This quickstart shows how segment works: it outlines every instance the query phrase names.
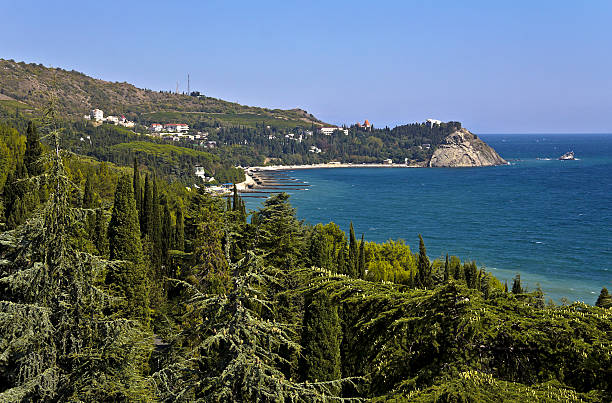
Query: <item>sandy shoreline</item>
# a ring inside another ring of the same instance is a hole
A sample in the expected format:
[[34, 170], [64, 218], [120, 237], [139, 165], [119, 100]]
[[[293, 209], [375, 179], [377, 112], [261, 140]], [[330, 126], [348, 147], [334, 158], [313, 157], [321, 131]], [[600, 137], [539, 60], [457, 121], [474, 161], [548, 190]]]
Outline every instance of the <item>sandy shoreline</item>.
[[286, 170], [309, 169], [332, 168], [420, 168], [424, 166], [420, 165], [393, 164], [373, 163], [356, 164], [348, 163], [338, 163], [334, 164], [326, 163], [321, 164], [301, 165], [283, 165], [261, 166], [247, 168], [245, 174], [249, 171], [275, 171]]

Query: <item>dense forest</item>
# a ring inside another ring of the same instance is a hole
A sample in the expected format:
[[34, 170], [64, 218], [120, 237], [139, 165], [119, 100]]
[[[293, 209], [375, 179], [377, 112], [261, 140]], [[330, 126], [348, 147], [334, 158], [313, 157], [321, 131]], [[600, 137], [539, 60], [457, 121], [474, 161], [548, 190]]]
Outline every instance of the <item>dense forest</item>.
[[[541, 290], [524, 291], [519, 276], [508, 286], [474, 264], [454, 256], [430, 260], [423, 237], [415, 233], [418, 251], [399, 239], [381, 244], [369, 242], [351, 226], [348, 235], [333, 223], [309, 225], [299, 221], [286, 193], [273, 196], [258, 210], [250, 213], [237, 193], [229, 198], [212, 197], [200, 189], [188, 189], [163, 169], [162, 155], [120, 152], [114, 165], [100, 149], [131, 143], [127, 132], [125, 139], [103, 138], [105, 128], [96, 128], [89, 137], [99, 135], [102, 146], [79, 156], [70, 126], [55, 121], [50, 112], [39, 123], [6, 121], [0, 127], [0, 401], [213, 401], [455, 401], [609, 401], [612, 391], [612, 298], [604, 287], [594, 305], [576, 303], [557, 305], [545, 301]], [[222, 165], [223, 156], [201, 160]]]

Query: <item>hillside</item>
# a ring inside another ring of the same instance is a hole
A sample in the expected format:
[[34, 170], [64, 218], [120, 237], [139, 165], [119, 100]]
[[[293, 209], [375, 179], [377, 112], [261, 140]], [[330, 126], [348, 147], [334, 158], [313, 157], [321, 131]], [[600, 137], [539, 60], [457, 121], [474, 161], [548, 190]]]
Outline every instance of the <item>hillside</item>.
[[130, 119], [145, 124], [158, 120], [171, 121], [184, 121], [190, 125], [200, 120], [218, 122], [220, 126], [231, 126], [238, 125], [251, 126], [256, 122], [279, 127], [309, 126], [323, 124], [311, 114], [301, 109], [282, 110], [247, 106], [201, 95], [199, 97], [138, 88], [125, 82], [111, 82], [93, 78], [77, 71], [46, 67], [41, 64], [18, 62], [0, 59], [0, 100], [20, 101], [35, 108], [42, 108], [48, 100], [49, 93], [55, 92], [58, 100], [58, 108], [61, 114], [79, 118], [93, 108], [99, 108], [111, 115], [124, 115]]

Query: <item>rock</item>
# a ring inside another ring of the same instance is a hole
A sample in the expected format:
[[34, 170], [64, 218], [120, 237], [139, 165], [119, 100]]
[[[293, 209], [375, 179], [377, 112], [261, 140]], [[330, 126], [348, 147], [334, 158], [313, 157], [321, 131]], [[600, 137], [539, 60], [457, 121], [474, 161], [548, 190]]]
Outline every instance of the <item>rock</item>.
[[477, 167], [503, 165], [508, 164], [505, 160], [499, 156], [495, 150], [487, 144], [465, 129], [460, 129], [447, 136], [443, 143], [436, 148], [429, 162], [429, 167]]

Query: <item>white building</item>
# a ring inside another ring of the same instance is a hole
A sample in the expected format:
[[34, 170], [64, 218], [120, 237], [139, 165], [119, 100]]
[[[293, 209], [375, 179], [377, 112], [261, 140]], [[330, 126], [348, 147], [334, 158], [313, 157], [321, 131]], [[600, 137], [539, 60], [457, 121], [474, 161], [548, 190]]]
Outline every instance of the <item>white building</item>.
[[153, 132], [161, 132], [163, 129], [163, 125], [158, 123], [153, 123], [152, 125], [151, 123], [150, 130]]
[[170, 132], [185, 132], [189, 131], [189, 126], [186, 124], [179, 124], [172, 123], [168, 124], [165, 124], [163, 128]]
[[429, 124], [430, 128], [433, 128], [434, 125], [439, 125], [443, 122], [442, 121], [430, 118], [426, 120], [426, 123]]
[[309, 152], [316, 153], [321, 153], [322, 150], [319, 148], [313, 145], [314, 146], [310, 146]]
[[91, 119], [95, 121], [101, 121], [104, 119], [104, 115], [102, 110], [98, 109], [93, 109], [91, 112]]
[[116, 116], [108, 116], [103, 120], [110, 123], [117, 124], [119, 123], [119, 118]]
[[333, 134], [336, 130], [343, 132], [346, 135], [348, 135], [348, 129], [344, 129], [335, 127], [321, 127], [320, 130], [322, 134], [329, 135]]
[[385, 159], [384, 161], [383, 159], [383, 164], [387, 165], [391, 165], [393, 162], [393, 160], [391, 159]]

